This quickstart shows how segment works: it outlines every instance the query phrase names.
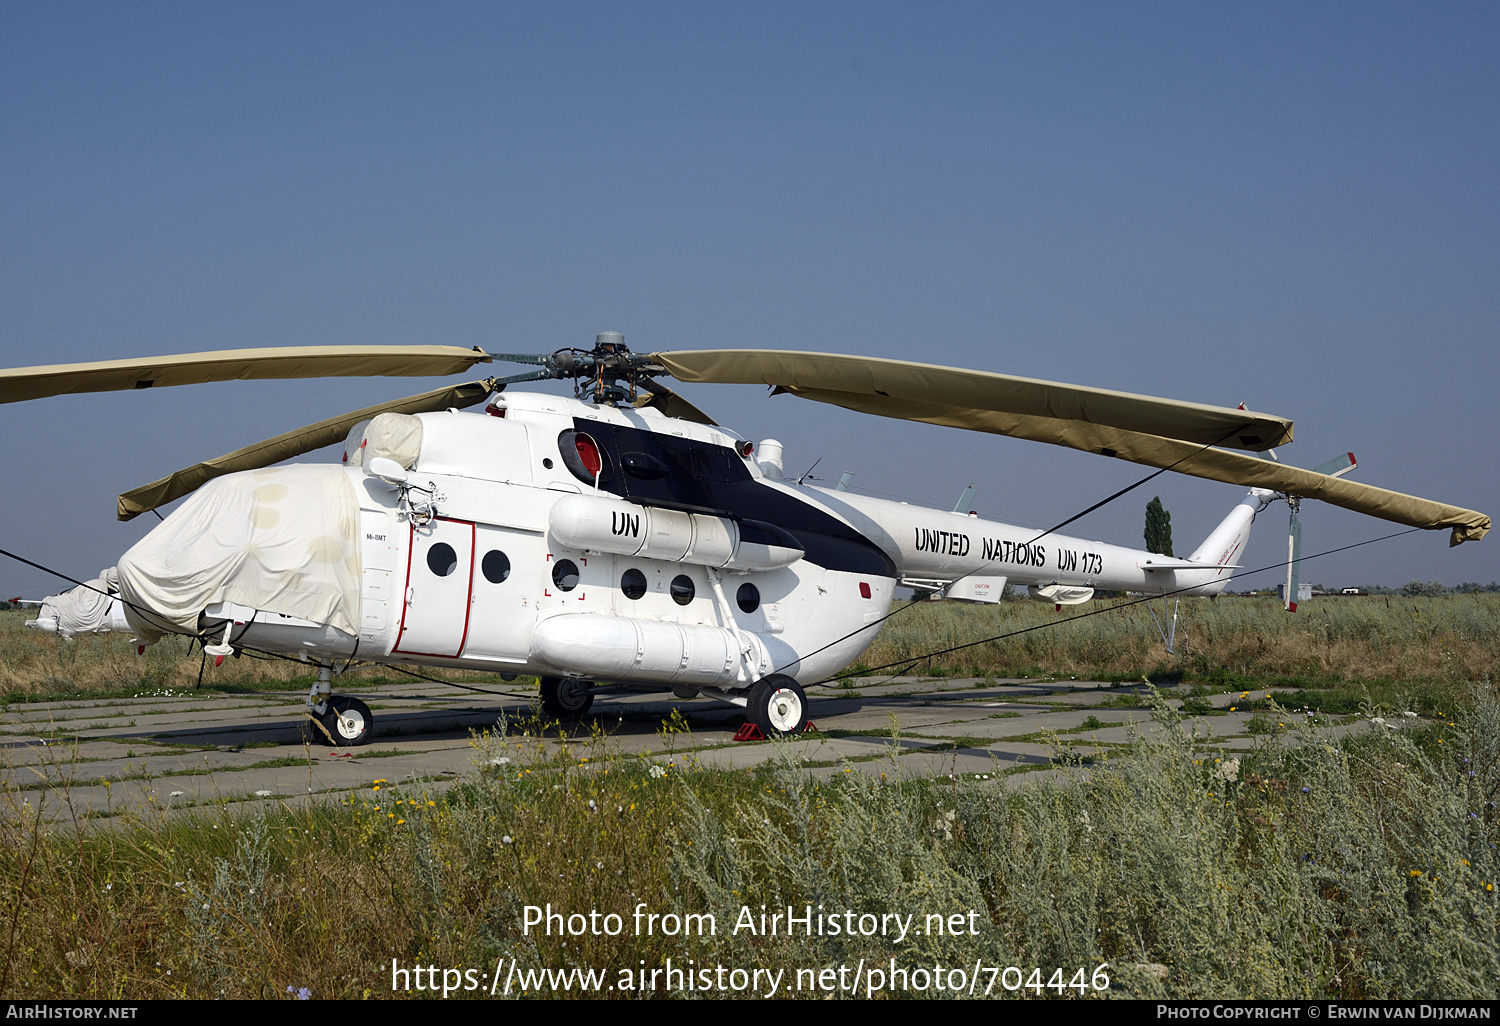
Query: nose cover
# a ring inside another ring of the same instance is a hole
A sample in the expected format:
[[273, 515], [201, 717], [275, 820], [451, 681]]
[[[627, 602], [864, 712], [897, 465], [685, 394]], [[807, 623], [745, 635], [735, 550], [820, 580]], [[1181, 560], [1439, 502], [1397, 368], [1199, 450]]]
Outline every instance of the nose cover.
[[120, 588], [130, 626], [149, 642], [171, 632], [196, 633], [203, 609], [217, 602], [235, 602], [268, 613], [280, 613], [326, 624], [351, 634], [358, 633], [361, 558], [357, 535], [359, 504], [347, 472], [340, 467], [311, 465], [270, 468], [228, 475], [208, 482], [123, 556], [118, 565]]

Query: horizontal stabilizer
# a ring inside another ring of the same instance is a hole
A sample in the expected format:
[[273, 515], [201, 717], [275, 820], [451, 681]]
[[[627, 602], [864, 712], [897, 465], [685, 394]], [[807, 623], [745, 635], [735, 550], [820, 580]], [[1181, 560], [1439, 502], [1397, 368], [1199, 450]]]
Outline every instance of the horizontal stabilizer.
[[899, 585], [921, 590], [938, 591], [948, 586], [951, 582], [945, 579], [936, 579], [903, 577], [898, 580]]
[[1238, 569], [1241, 564], [1220, 564], [1174, 559], [1166, 557], [1160, 557], [1153, 560], [1143, 560], [1138, 564], [1139, 568], [1146, 571], [1175, 570], [1217, 570]]

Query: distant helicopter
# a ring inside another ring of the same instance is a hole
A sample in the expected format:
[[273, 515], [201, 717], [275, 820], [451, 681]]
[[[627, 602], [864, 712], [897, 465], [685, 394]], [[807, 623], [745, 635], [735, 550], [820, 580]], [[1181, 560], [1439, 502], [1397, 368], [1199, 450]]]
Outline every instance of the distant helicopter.
[[[1010, 583], [1055, 606], [1085, 602], [1099, 589], [1213, 595], [1225, 588], [1257, 514], [1274, 500], [1314, 498], [1415, 527], [1452, 529], [1451, 544], [1482, 538], [1491, 524], [1486, 515], [1340, 479], [1353, 457], [1309, 472], [1257, 455], [1292, 441], [1292, 422], [1272, 415], [994, 374], [858, 356], [749, 350], [631, 353], [619, 332], [601, 333], [592, 348], [531, 355], [431, 346], [258, 349], [0, 371], [0, 402], [76, 392], [145, 388], [236, 379], [460, 373], [495, 359], [534, 365], [528, 372], [447, 387], [329, 419], [174, 473], [119, 497], [120, 520], [193, 494], [97, 579], [47, 601], [33, 626], [56, 632], [131, 631], [142, 650], [169, 634], [196, 636], [217, 662], [246, 648], [307, 659], [321, 670], [305, 701], [332, 744], [357, 746], [370, 740], [374, 717], [360, 699], [332, 693], [332, 676], [358, 662], [460, 667], [539, 676], [541, 703], [552, 717], [580, 718], [603, 686], [667, 690], [684, 699], [701, 695], [739, 707], [764, 735], [800, 733], [809, 721], [804, 685], [844, 669], [867, 648], [902, 584], [973, 601], [997, 601]], [[656, 378], [755, 384], [858, 411], [1048, 442], [1252, 489], [1186, 560], [848, 492], [787, 478], [780, 441], [752, 441], [720, 426]], [[573, 379], [575, 397], [507, 391], [507, 385], [538, 379]], [[271, 466], [343, 440], [341, 464]]]

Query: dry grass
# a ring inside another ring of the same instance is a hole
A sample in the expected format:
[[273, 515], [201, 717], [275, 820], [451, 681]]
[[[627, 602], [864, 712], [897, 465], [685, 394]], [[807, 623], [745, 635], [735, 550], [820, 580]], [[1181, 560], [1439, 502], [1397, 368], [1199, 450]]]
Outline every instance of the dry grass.
[[[226, 690], [262, 690], [306, 687], [316, 676], [315, 665], [247, 653], [216, 668], [188, 638], [170, 636], [140, 655], [125, 634], [80, 635], [68, 641], [23, 626], [34, 611], [3, 611], [0, 620], [0, 695], [12, 702], [81, 695], [139, 695], [196, 688], [201, 668], [203, 688]], [[341, 686], [405, 679], [391, 668], [375, 666], [355, 670], [341, 679]], [[422, 674], [455, 681], [492, 680], [493, 674], [471, 671], [448, 671], [417, 667]]]
[[[499, 959], [531, 969], [602, 968], [613, 983], [622, 969], [674, 961], [768, 969], [887, 963], [1045, 967], [1042, 979], [1109, 962], [1113, 996], [1491, 998], [1499, 992], [1500, 703], [1482, 693], [1459, 724], [1335, 743], [1311, 730], [1248, 754], [1233, 781], [1191, 736], [1174, 729], [1108, 766], [1010, 793], [987, 782], [881, 779], [854, 772], [820, 783], [791, 761], [756, 772], [702, 771], [680, 759], [662, 776], [635, 760], [612, 760], [603, 741], [518, 768], [526, 738], [480, 738], [475, 777], [442, 797], [380, 782], [345, 804], [233, 816], [226, 810], [142, 821], [100, 833], [51, 827], [13, 793], [0, 819], [0, 942], [5, 945], [0, 991], [11, 997], [278, 997], [305, 986], [317, 997], [390, 996], [390, 961], [490, 972]], [[730, 933], [739, 908], [763, 903], [878, 913], [977, 913], [980, 936], [758, 938]], [[526, 936], [521, 929], [522, 905], [629, 915], [640, 901], [654, 912], [715, 913], [720, 929], [711, 938]]]
[[[1388, 681], [1462, 689], [1467, 682], [1495, 676], [1500, 662], [1500, 595], [1480, 594], [1436, 598], [1376, 597], [1318, 599], [1303, 605], [1297, 614], [1286, 613], [1273, 598], [1188, 599], [1181, 603], [1175, 656], [1168, 656], [1145, 604], [1116, 608], [1122, 600], [1099, 601], [1055, 612], [1050, 606], [1029, 602], [1009, 602], [993, 606], [921, 602], [892, 616], [862, 659], [864, 666], [879, 666], [1096, 611], [1100, 614], [918, 662], [917, 673], [932, 670], [1004, 676], [1045, 675], [1134, 679], [1147, 672], [1156, 680], [1296, 682], [1312, 684]], [[1161, 602], [1153, 604], [1160, 619]]]
[[[1500, 661], [1500, 594], [1476, 594], [1434, 598], [1370, 597], [1313, 600], [1295, 615], [1285, 613], [1273, 599], [1232, 598], [1184, 600], [1177, 630], [1177, 655], [1167, 656], [1146, 605], [1113, 610], [1120, 600], [1095, 602], [1054, 612], [1050, 606], [1031, 602], [1009, 602], [993, 606], [922, 602], [899, 610], [882, 629], [861, 662], [868, 666], [898, 663], [1003, 633], [1041, 627], [1007, 640], [984, 644], [918, 662], [914, 671], [1003, 676], [1055, 675], [1134, 680], [1147, 673], [1156, 681], [1192, 680], [1230, 685], [1251, 681], [1322, 685], [1331, 683], [1395, 681], [1460, 692], [1467, 682], [1495, 677]], [[139, 693], [196, 686], [202, 655], [184, 639], [170, 638], [138, 656], [127, 637], [116, 635], [81, 636], [70, 642], [24, 628], [25, 612], [0, 612], [0, 692], [13, 700], [87, 693]], [[204, 669], [204, 687], [226, 689], [305, 685], [315, 674], [307, 665], [278, 659], [256, 659], [249, 655]], [[346, 681], [400, 679], [392, 670], [376, 667], [355, 671]], [[424, 669], [420, 672], [462, 681], [488, 679], [491, 674]], [[1106, 611], [1071, 624], [1057, 622], [1095, 609]]]
[[[530, 968], [622, 968], [676, 961], [790, 969], [864, 959], [974, 964], [1087, 968], [1109, 961], [1114, 993], [1135, 996], [1493, 998], [1500, 992], [1500, 818], [1500, 703], [1493, 684], [1500, 629], [1500, 595], [1315, 601], [1293, 617], [1268, 600], [1184, 601], [1177, 656], [1167, 658], [1144, 607], [1115, 611], [932, 660], [920, 668], [992, 675], [1068, 675], [1334, 686], [1311, 697], [1356, 702], [1395, 688], [1421, 708], [1458, 712], [1458, 724], [1334, 743], [1313, 733], [1265, 740], [1230, 782], [1197, 740], [1175, 731], [1095, 770], [1010, 793], [987, 782], [880, 779], [853, 772], [822, 783], [794, 763], [741, 772], [699, 770], [679, 759], [663, 777], [638, 760], [613, 758], [604, 739], [544, 756], [535, 738], [494, 736], [476, 739], [476, 775], [439, 798], [416, 783], [372, 789], [346, 803], [237, 814], [233, 807], [114, 821], [108, 831], [60, 820], [35, 804], [63, 795], [12, 791], [0, 795], [0, 992], [12, 997], [285, 997], [290, 986], [327, 998], [390, 995], [390, 961], [491, 972], [498, 958]], [[201, 663], [182, 641], [168, 641], [139, 658], [124, 637], [85, 637], [69, 643], [22, 629], [23, 613], [0, 614], [3, 689], [25, 696], [192, 687]], [[877, 938], [748, 938], [727, 932], [741, 904], [905, 912], [979, 910], [981, 937], [930, 937], [899, 946]], [[923, 602], [892, 619], [864, 658], [869, 665], [897, 660], [1074, 615], [1029, 602], [987, 607]], [[518, 912], [527, 904], [628, 914], [642, 900], [655, 912], [713, 912], [723, 925], [714, 939], [523, 936]], [[257, 688], [306, 682], [300, 663], [234, 660], [206, 673], [205, 686]]]

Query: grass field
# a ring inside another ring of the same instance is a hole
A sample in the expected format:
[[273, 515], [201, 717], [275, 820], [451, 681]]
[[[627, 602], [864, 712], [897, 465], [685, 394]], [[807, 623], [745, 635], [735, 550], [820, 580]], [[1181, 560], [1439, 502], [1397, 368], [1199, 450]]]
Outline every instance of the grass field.
[[[1306, 603], [1297, 615], [1287, 615], [1273, 598], [1186, 599], [1181, 603], [1175, 656], [1166, 655], [1146, 604], [1116, 608], [1122, 600], [1102, 600], [1056, 612], [1048, 605], [1025, 601], [986, 606], [924, 601], [898, 607], [860, 662], [864, 666], [914, 663], [915, 672], [986, 676], [1071, 676], [1122, 680], [1185, 681], [1225, 685], [1273, 683], [1301, 686], [1359, 683], [1410, 689], [1457, 700], [1467, 683], [1493, 675], [1500, 660], [1500, 594], [1476, 594], [1432, 598], [1388, 597], [1328, 598]], [[201, 667], [204, 688], [256, 690], [310, 682], [316, 674], [304, 663], [247, 656], [204, 668], [200, 652], [182, 639], [168, 639], [138, 656], [126, 637], [115, 635], [82, 636], [67, 644], [23, 627], [27, 612], [0, 612], [0, 694], [13, 701], [81, 694], [129, 694], [196, 687]], [[1021, 631], [1015, 636], [926, 660], [921, 655]], [[401, 679], [392, 669], [376, 667], [356, 672], [353, 679]], [[450, 680], [486, 679], [482, 673], [449, 673]], [[1059, 621], [1094, 613], [1069, 624]]]
[[[1297, 615], [1287, 614], [1275, 599], [1230, 597], [1182, 601], [1173, 656], [1167, 655], [1150, 612], [1162, 617], [1161, 602], [1118, 607], [1123, 600], [1098, 601], [1056, 612], [1049, 606], [1025, 601], [982, 606], [924, 602], [896, 611], [860, 662], [865, 666], [901, 665], [926, 653], [962, 646], [972, 647], [915, 663], [914, 672], [1003, 676], [1075, 676], [1080, 679], [1182, 681], [1229, 687], [1275, 685], [1314, 688], [1363, 684], [1383, 693], [1418, 695], [1431, 711], [1457, 709], [1469, 683], [1494, 676], [1500, 661], [1500, 595], [1480, 594], [1433, 598], [1383, 597], [1326, 598], [1303, 604]], [[973, 644], [1004, 633], [1012, 636], [1001, 641]], [[1076, 623], [1056, 624], [1059, 620], [1082, 616]]]
[[[992, 985], [1002, 997], [1097, 997], [1086, 981], [1106, 962], [1110, 996], [1490, 998], [1500, 995], [1500, 702], [1492, 682], [1500, 600], [1464, 598], [1331, 601], [1290, 617], [1265, 600], [1184, 603], [1180, 657], [1165, 657], [1142, 610], [1106, 614], [934, 662], [937, 670], [1190, 680], [1210, 690], [1259, 679], [1298, 686], [1302, 703], [1376, 710], [1385, 693], [1425, 712], [1423, 727], [1337, 740], [1313, 727], [1269, 735], [1235, 766], [1207, 757], [1195, 738], [1175, 728], [1105, 764], [1010, 791], [984, 780], [916, 779], [855, 772], [820, 781], [789, 759], [755, 771], [706, 770], [679, 756], [668, 767], [615, 755], [604, 738], [560, 748], [511, 731], [476, 738], [474, 775], [441, 795], [383, 780], [346, 803], [241, 815], [228, 808], [134, 820], [97, 831], [48, 825], [35, 792], [0, 794], [0, 992], [9, 997], [284, 997], [304, 987], [316, 998], [391, 995], [391, 962], [477, 970], [487, 986], [497, 960], [529, 970], [595, 968], [613, 985], [623, 970], [675, 962], [769, 969], [886, 964], [1043, 968], [1035, 987]], [[184, 652], [137, 657], [107, 637], [64, 644], [22, 635], [8, 618], [0, 632], [11, 693], [192, 686], [199, 664]], [[762, 937], [730, 932], [741, 907], [765, 904], [878, 914], [977, 913], [978, 935]], [[930, 603], [896, 617], [864, 659], [871, 665], [1048, 621], [1051, 608], [1018, 603], [986, 608]], [[715, 915], [714, 937], [522, 935], [522, 906], [629, 914], [642, 901], [650, 911]], [[204, 682], [215, 687], [262, 687], [261, 669], [292, 673], [297, 664], [239, 663]], [[663, 748], [682, 740], [664, 726]]]
[[[643, 762], [611, 760], [606, 744], [578, 746], [514, 772], [527, 738], [488, 736], [476, 750], [484, 770], [440, 798], [377, 780], [364, 797], [333, 806], [245, 816], [219, 810], [94, 833], [51, 832], [11, 794], [4, 819], [0, 885], [5, 913], [0, 991], [10, 996], [276, 997], [305, 986], [317, 997], [390, 996], [390, 962], [491, 970], [497, 959], [535, 969], [601, 968], [612, 983], [622, 969], [674, 960], [768, 969], [853, 964], [1037, 966], [1068, 981], [1107, 962], [1113, 996], [1309, 997], [1495, 997], [1500, 964], [1496, 800], [1500, 795], [1500, 704], [1484, 695], [1458, 723], [1334, 744], [1313, 734], [1267, 744], [1232, 769], [1203, 757], [1188, 735], [1173, 733], [1104, 768], [1013, 792], [978, 781], [882, 779], [856, 773], [819, 783], [793, 763], [755, 772], [707, 772], [682, 759], [657, 776]], [[868, 913], [977, 913], [978, 936], [759, 938], [730, 932], [741, 907], [765, 904]], [[525, 937], [519, 926], [524, 904], [629, 915], [640, 901], [655, 912], [712, 913], [720, 926], [713, 937]], [[1015, 996], [1079, 997], [1078, 991], [1022, 991]]]
[[[95, 695], [133, 696], [191, 689], [200, 686], [225, 692], [302, 689], [316, 679], [315, 665], [248, 652], [215, 668], [191, 639], [169, 636], [140, 655], [126, 634], [80, 635], [68, 642], [23, 626], [35, 611], [0, 611], [0, 699], [13, 702]], [[344, 685], [409, 679], [389, 667], [357, 668], [341, 679]], [[420, 672], [456, 681], [494, 680], [493, 674], [463, 671], [437, 671], [421, 667]]]

